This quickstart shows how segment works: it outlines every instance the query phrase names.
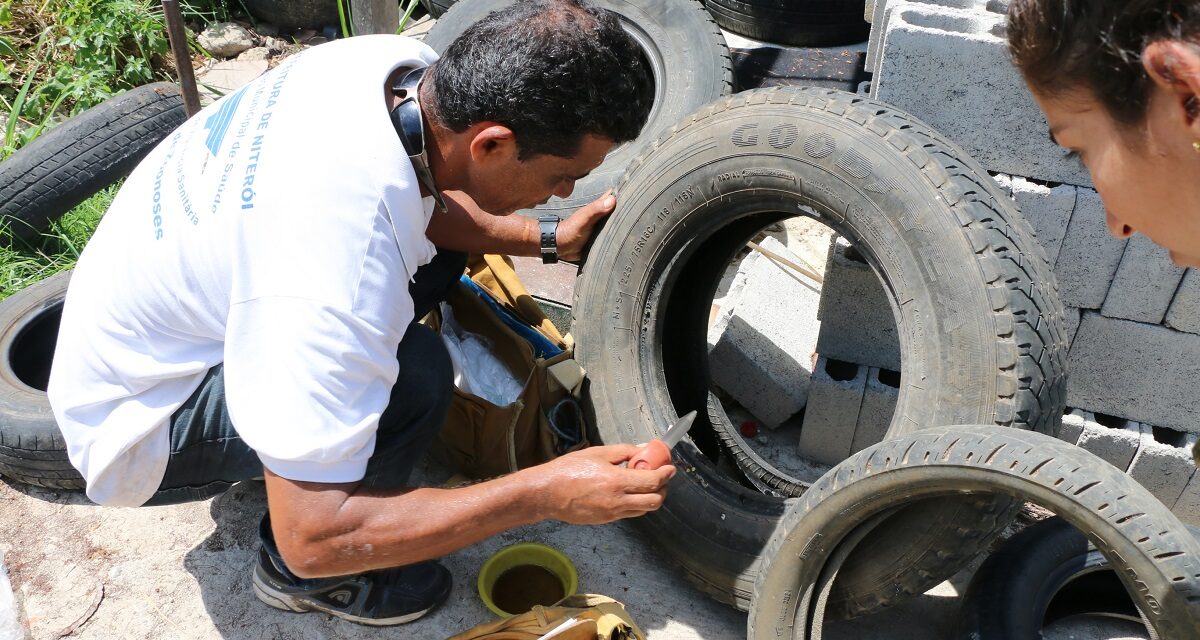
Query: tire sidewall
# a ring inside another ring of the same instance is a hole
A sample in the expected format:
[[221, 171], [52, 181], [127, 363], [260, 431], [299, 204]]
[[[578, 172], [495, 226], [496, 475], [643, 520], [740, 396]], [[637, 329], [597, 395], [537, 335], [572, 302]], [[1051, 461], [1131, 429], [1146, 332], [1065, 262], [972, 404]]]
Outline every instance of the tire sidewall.
[[[1123, 559], [1120, 576], [1142, 610], [1154, 612], [1149, 618], [1157, 629], [1181, 632], [1161, 637], [1186, 637], [1198, 627], [1190, 612], [1196, 609], [1157, 568], [1144, 550], [1122, 527], [1130, 518], [1110, 520], [1111, 515], [1096, 513], [1087, 502], [1076, 500], [1072, 485], [1061, 488], [1048, 479], [1054, 475], [1031, 473], [1018, 454], [1011, 466], [1000, 464], [990, 468], [968, 457], [966, 463], [927, 454], [957, 445], [968, 451], [978, 442], [987, 442], [986, 449], [998, 444], [992, 455], [1007, 447], [1006, 457], [1021, 449], [1060, 461], [1070, 460], [1081, 468], [1104, 464], [1091, 454], [1045, 435], [1027, 432], [1016, 438], [984, 426], [955, 426], [935, 429], [871, 447], [855, 455], [825, 475], [787, 511], [767, 548], [771, 555], [755, 585], [756, 598], [748, 621], [748, 638], [807, 638], [794, 632], [793, 622], [807, 624], [807, 615], [797, 615], [797, 603], [804, 604], [807, 590], [816, 582], [839, 543], [858, 526], [875, 515], [899, 505], [966, 492], [1001, 493], [1051, 509], [1106, 551], [1105, 556]], [[1179, 555], [1187, 554], [1194, 565], [1200, 558], [1200, 545], [1161, 503], [1142, 514], [1166, 532], [1173, 532]], [[1109, 491], [1120, 484], [1133, 505], [1155, 502], [1146, 490], [1115, 468], [1103, 471]]]
[[35, 389], [21, 380], [13, 369], [11, 363], [13, 349], [24, 331], [45, 313], [57, 307], [61, 309], [71, 276], [71, 271], [60, 273], [21, 290], [0, 304], [0, 428], [11, 435], [18, 429], [30, 435], [51, 436], [59, 443], [63, 442], [44, 390]]

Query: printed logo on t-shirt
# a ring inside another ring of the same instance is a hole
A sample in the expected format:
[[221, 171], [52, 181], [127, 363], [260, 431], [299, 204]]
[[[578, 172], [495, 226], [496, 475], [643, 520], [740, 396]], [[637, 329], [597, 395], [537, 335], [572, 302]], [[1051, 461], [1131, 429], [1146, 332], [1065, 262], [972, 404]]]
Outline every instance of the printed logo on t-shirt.
[[216, 113], [208, 117], [203, 128], [209, 131], [205, 144], [212, 156], [216, 156], [223, 140], [232, 122], [234, 114], [246, 90], [245, 86], [229, 96]]

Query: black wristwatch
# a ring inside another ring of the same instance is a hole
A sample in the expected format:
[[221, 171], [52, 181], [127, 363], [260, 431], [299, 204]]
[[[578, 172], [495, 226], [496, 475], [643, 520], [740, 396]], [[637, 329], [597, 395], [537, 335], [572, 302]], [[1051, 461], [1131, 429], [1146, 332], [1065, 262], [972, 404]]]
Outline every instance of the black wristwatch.
[[542, 260], [544, 264], [553, 264], [558, 262], [557, 241], [557, 228], [561, 218], [554, 216], [544, 216], [538, 218], [538, 222], [540, 231], [540, 247]]

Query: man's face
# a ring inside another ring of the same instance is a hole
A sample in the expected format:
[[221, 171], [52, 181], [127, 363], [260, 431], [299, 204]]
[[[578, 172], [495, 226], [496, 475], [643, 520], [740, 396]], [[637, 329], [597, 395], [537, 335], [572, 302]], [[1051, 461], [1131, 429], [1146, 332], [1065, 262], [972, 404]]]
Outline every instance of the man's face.
[[1075, 153], [1089, 171], [1105, 205], [1109, 230], [1116, 237], [1129, 237], [1139, 231], [1170, 251], [1171, 258], [1179, 266], [1200, 267], [1200, 163], [1192, 146], [1193, 136], [1180, 124], [1179, 109], [1168, 92], [1158, 91], [1152, 96], [1145, 124], [1131, 127], [1117, 123], [1091, 94], [1079, 91], [1053, 97], [1042, 96], [1035, 91], [1034, 96], [1046, 115], [1055, 141], [1070, 152]]
[[515, 141], [510, 138], [489, 142], [489, 148], [473, 149], [473, 160], [470, 172], [470, 186], [464, 189], [482, 209], [496, 215], [508, 215], [518, 210], [531, 208], [544, 203], [552, 196], [564, 198], [571, 194], [577, 181], [586, 176], [602, 163], [613, 144], [609, 139], [586, 133], [576, 154], [568, 158], [544, 154], [522, 161], [518, 159]]

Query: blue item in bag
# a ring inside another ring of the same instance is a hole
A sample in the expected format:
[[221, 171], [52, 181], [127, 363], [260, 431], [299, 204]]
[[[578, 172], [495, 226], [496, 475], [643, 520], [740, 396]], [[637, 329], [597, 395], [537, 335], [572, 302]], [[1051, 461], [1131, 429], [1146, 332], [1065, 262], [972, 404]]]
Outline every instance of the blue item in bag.
[[536, 358], [550, 358], [562, 353], [564, 350], [516, 316], [513, 312], [500, 304], [476, 283], [464, 274], [460, 280], [465, 285], [485, 302], [501, 320], [502, 322], [530, 344]]

